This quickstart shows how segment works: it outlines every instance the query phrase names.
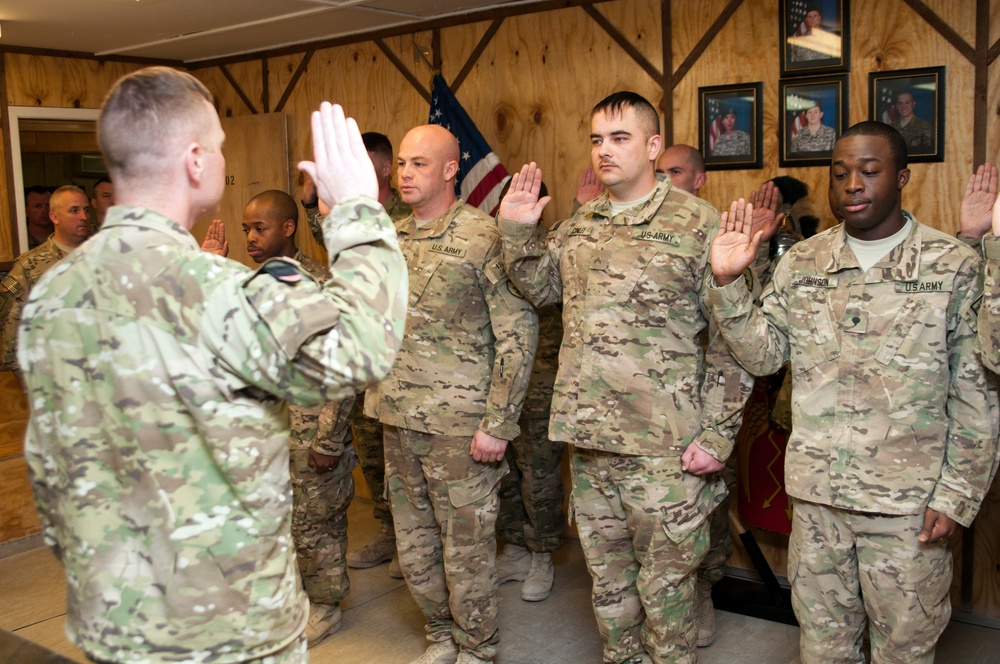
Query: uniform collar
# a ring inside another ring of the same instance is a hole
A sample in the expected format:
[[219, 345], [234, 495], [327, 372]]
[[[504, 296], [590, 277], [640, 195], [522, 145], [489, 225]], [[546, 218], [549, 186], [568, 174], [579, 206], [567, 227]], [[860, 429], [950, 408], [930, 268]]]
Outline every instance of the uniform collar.
[[416, 227], [415, 219], [412, 213], [395, 224], [399, 235], [410, 235], [412, 239], [435, 238], [444, 235], [454, 220], [466, 205], [460, 197], [447, 211], [420, 229]]
[[145, 208], [134, 206], [112, 206], [108, 211], [103, 228], [108, 229], [119, 227], [138, 227], [162, 233], [172, 240], [195, 250], [200, 250], [200, 246], [190, 232], [178, 223], [159, 213]]
[[[912, 222], [911, 230], [905, 239], [874, 265], [872, 269], [881, 268], [884, 273], [887, 269], [891, 279], [899, 282], [914, 281], [918, 279], [921, 253], [922, 234], [919, 222], [907, 211], [903, 210], [902, 213], [907, 220]], [[830, 258], [823, 270], [827, 273], [834, 273], [850, 269], [861, 269], [857, 259], [847, 243], [845, 224], [841, 223], [834, 236]]]
[[668, 193], [673, 189], [673, 185], [668, 178], [659, 179], [651, 197], [638, 207], [638, 212], [633, 208], [612, 217], [609, 195], [606, 191], [580, 208], [578, 214], [606, 219], [610, 219], [612, 224], [635, 226], [648, 224], [659, 210]]

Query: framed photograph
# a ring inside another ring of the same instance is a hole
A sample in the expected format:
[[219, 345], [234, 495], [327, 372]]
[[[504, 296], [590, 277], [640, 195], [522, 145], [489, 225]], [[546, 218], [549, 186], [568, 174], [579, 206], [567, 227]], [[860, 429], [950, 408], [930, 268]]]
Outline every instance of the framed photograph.
[[848, 0], [779, 0], [779, 33], [781, 37], [781, 76], [809, 75], [821, 73], [848, 72], [850, 63], [849, 16]]
[[703, 87], [699, 88], [699, 148], [704, 157], [706, 169], [715, 170], [753, 168], [763, 168], [762, 145], [762, 118], [763, 82], [756, 83]]
[[834, 144], [846, 127], [848, 119], [848, 74], [834, 76], [784, 80], [779, 81], [780, 126], [779, 143], [779, 166], [829, 166]]
[[909, 162], [944, 162], [945, 101], [945, 67], [928, 68], [875, 72], [869, 73], [869, 119], [888, 124], [899, 131], [907, 144]]

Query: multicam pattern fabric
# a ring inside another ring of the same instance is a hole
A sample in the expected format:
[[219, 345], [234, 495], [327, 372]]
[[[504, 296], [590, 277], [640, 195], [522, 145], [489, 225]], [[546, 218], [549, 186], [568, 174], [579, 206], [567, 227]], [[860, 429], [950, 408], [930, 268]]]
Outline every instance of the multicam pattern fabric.
[[[386, 202], [384, 207], [391, 220], [395, 222], [403, 219], [411, 214], [412, 210], [410, 206], [402, 201], [397, 191], [392, 188], [390, 197]], [[323, 216], [319, 213], [318, 205], [305, 208], [309, 227], [313, 237], [320, 246], [325, 246], [323, 231]]]
[[92, 658], [109, 661], [244, 662], [278, 652], [300, 638], [309, 608], [292, 556], [288, 400], [304, 407], [348, 397], [388, 373], [403, 333], [407, 276], [393, 227], [376, 201], [360, 196], [335, 207], [325, 227], [333, 277], [321, 287], [290, 260], [271, 259], [255, 273], [229, 260], [202, 252], [186, 229], [153, 211], [132, 207], [112, 207], [103, 231], [48, 272], [36, 286], [24, 310], [18, 355], [25, 372], [31, 411], [25, 449], [45, 538], [65, 567], [68, 578], [67, 632]]
[[798, 131], [791, 141], [791, 152], [809, 152], [828, 151], [832, 150], [836, 141], [836, 132], [832, 127], [825, 125], [820, 125], [819, 129], [814, 133], [806, 127]]
[[894, 122], [890, 125], [900, 133], [911, 153], [914, 152], [913, 148], [923, 148], [917, 152], [926, 152], [934, 147], [934, 131], [932, 125], [927, 121], [913, 114], [910, 121], [906, 125], [902, 125], [900, 121]]
[[[504, 236], [504, 255], [513, 281], [538, 306], [562, 301], [564, 333], [552, 403], [550, 437], [582, 447], [639, 456], [680, 455], [691, 441], [720, 460], [728, 457], [741, 420], [742, 408], [752, 386], [750, 376], [740, 368], [720, 339], [704, 350], [698, 334], [711, 325], [707, 305], [706, 280], [710, 275], [707, 252], [718, 228], [719, 214], [707, 203], [660, 181], [651, 199], [639, 209], [612, 216], [607, 193], [590, 202], [546, 237], [544, 229], [501, 219]], [[718, 336], [713, 326], [710, 338]]]
[[33, 286], [50, 268], [67, 255], [50, 237], [47, 241], [23, 254], [19, 257], [10, 271], [0, 282], [0, 371], [13, 371], [17, 376], [21, 374], [16, 355], [17, 332], [22, 310]]
[[915, 222], [908, 238], [863, 274], [840, 226], [794, 245], [779, 263], [757, 309], [741, 281], [711, 291], [711, 302], [727, 343], [746, 368], [758, 375], [772, 374], [790, 359], [793, 379], [792, 431], [786, 453], [786, 490], [791, 497], [840, 508], [892, 515], [922, 514], [928, 506], [968, 527], [993, 479], [997, 461], [997, 394], [975, 350], [976, 318], [982, 290], [978, 275], [981, 262], [976, 252], [959, 241]]
[[[328, 402], [312, 407], [289, 406], [291, 432], [290, 471], [293, 495], [292, 534], [304, 587], [311, 602], [334, 606], [346, 597], [351, 589], [346, 567], [348, 509], [355, 491], [352, 471], [358, 464], [358, 458], [351, 445], [351, 422], [356, 397], [350, 396], [339, 402]], [[298, 251], [294, 258], [320, 285], [330, 277], [329, 269]], [[318, 472], [309, 465], [309, 449], [321, 454], [340, 457], [336, 466], [329, 470]]]
[[539, 339], [520, 422], [521, 433], [509, 444], [505, 455], [510, 471], [503, 479], [500, 486], [500, 510], [497, 520], [498, 535], [503, 541], [527, 547], [531, 552], [551, 552], [561, 547], [566, 519], [563, 507], [565, 493], [561, 472], [561, 464], [565, 443], [548, 439], [548, 428], [553, 386], [558, 366], [558, 353], [562, 338], [561, 311], [556, 305], [549, 305], [538, 311]]
[[536, 312], [510, 282], [500, 252], [499, 232], [493, 219], [459, 200], [444, 214], [418, 230], [412, 215], [395, 224], [409, 268], [410, 284], [406, 337], [390, 376], [365, 394], [366, 414], [386, 424], [429, 433], [471, 437], [477, 429], [508, 441], [519, 435], [518, 421], [529, 380], [538, 334]]

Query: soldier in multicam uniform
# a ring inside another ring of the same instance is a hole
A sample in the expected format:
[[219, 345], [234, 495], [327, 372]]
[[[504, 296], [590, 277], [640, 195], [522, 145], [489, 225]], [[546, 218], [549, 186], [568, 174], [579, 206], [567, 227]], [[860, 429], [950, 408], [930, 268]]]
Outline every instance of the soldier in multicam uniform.
[[[369, 568], [390, 561], [389, 574], [394, 578], [403, 578], [396, 552], [396, 543], [392, 515], [385, 491], [385, 464], [382, 423], [364, 414], [364, 394], [360, 394], [355, 408], [352, 423], [354, 446], [359, 457], [363, 475], [372, 497], [375, 517], [380, 523], [380, 528], [374, 537], [358, 550], [347, 552], [347, 563], [350, 568]], [[365, 132], [362, 136], [366, 149], [374, 165], [379, 183], [378, 199], [394, 222], [398, 222], [411, 214], [411, 207], [403, 202], [391, 184], [393, 165], [392, 145], [387, 136], [376, 132]], [[319, 210], [314, 188], [308, 180], [302, 197], [314, 238], [323, 247], [323, 240]]]
[[106, 177], [102, 177], [93, 185], [91, 201], [91, 210], [94, 216], [90, 224], [91, 234], [96, 233], [103, 225], [108, 209], [115, 204], [114, 193], [114, 186], [111, 180]]
[[[339, 629], [343, 618], [340, 604], [350, 591], [345, 558], [347, 547], [347, 511], [354, 494], [353, 470], [359, 463], [353, 447], [350, 424], [356, 398], [352, 395], [339, 402], [328, 402], [312, 407], [289, 406], [291, 427], [290, 468], [293, 496], [292, 535], [295, 544], [299, 569], [311, 606], [306, 632], [310, 648]], [[246, 207], [242, 224], [250, 257], [259, 264], [276, 257], [293, 258], [319, 285], [331, 278], [328, 269], [302, 253], [294, 243], [298, 224], [298, 208], [291, 196], [280, 190], [267, 190], [253, 197]]]
[[822, 124], [821, 120], [824, 115], [820, 106], [816, 104], [806, 110], [806, 126], [798, 131], [791, 140], [791, 152], [819, 152], [832, 150], [836, 140], [836, 132], [832, 127]]
[[312, 119], [315, 161], [299, 164], [318, 184], [320, 197], [334, 206], [325, 227], [332, 277], [321, 287], [293, 261], [273, 258], [256, 272], [200, 250], [188, 230], [199, 216], [218, 207], [224, 187], [223, 132], [209, 91], [191, 75], [158, 66], [119, 79], [105, 101], [98, 125], [100, 143], [116, 185], [119, 205], [111, 209], [101, 232], [50, 270], [34, 289], [24, 310], [19, 351], [32, 404], [25, 449], [45, 538], [68, 575], [67, 633], [94, 661], [306, 663], [307, 600], [297, 570], [291, 533], [292, 493], [289, 478], [289, 423], [286, 399], [305, 407], [350, 396], [388, 374], [403, 332], [407, 276], [393, 227], [376, 200], [376, 178], [353, 121], [346, 122], [341, 109], [324, 103]]
[[723, 132], [716, 139], [710, 155], [714, 157], [723, 156], [750, 156], [752, 151], [750, 137], [747, 132], [736, 128], [736, 108], [728, 108], [723, 112], [722, 121]]
[[548, 236], [535, 225], [548, 198], [538, 198], [541, 175], [532, 163], [517, 173], [499, 211], [505, 258], [513, 281], [538, 306], [562, 301], [564, 334], [550, 420], [550, 437], [572, 444], [572, 507], [593, 581], [593, 602], [607, 662], [695, 662], [696, 635], [693, 610], [696, 570], [709, 545], [708, 516], [727, 489], [718, 474], [730, 452], [751, 382], [720, 343], [703, 350], [698, 334], [711, 323], [702, 297], [708, 276], [708, 247], [718, 225], [718, 213], [703, 201], [655, 177], [654, 160], [660, 148], [659, 118], [649, 102], [633, 92], [618, 92], [601, 101], [592, 111], [592, 161], [606, 192], [586, 204]]
[[469, 664], [494, 660], [498, 639], [498, 592], [495, 565], [498, 486], [508, 467], [503, 460], [507, 442], [519, 434], [518, 420], [528, 383], [537, 340], [537, 319], [533, 308], [509, 282], [500, 253], [500, 236], [494, 220], [456, 197], [454, 184], [460, 155], [457, 139], [445, 128], [431, 124], [410, 130], [400, 145], [398, 179], [402, 199], [413, 207], [413, 214], [395, 225], [408, 263], [411, 283], [406, 338], [390, 376], [366, 394], [366, 413], [384, 423], [386, 475], [402, 569], [411, 592], [425, 616], [430, 647], [414, 664]]
[[67, 185], [56, 190], [49, 201], [49, 216], [54, 228], [53, 234], [42, 244], [20, 256], [9, 273], [0, 283], [0, 370], [13, 371], [18, 379], [22, 378], [16, 355], [18, 326], [21, 319], [23, 306], [27, 302], [31, 289], [51, 267], [82, 244], [87, 239], [89, 232], [88, 219], [89, 209], [87, 196], [83, 190], [73, 185]]
[[933, 662], [936, 641], [949, 621], [952, 560], [947, 537], [971, 523], [992, 480], [997, 464], [997, 401], [994, 387], [975, 350], [976, 316], [981, 294], [979, 256], [962, 242], [921, 224], [900, 207], [902, 190], [909, 180], [906, 146], [898, 132], [879, 122], [862, 122], [846, 131], [834, 148], [831, 171], [831, 207], [843, 224], [792, 246], [777, 266], [758, 307], [738, 276], [756, 255], [758, 240], [743, 225], [751, 210], [734, 202], [711, 252], [717, 288], [710, 289], [711, 308], [733, 353], [755, 374], [768, 375], [790, 360], [793, 378], [792, 431], [786, 453], [785, 485], [794, 507], [788, 566], [793, 605], [801, 630], [802, 664], [865, 661], [860, 647], [868, 621], [873, 662]]
[[899, 92], [894, 107], [900, 116], [890, 124], [903, 138], [910, 152], [926, 152], [934, 148], [934, 131], [931, 123], [921, 118], [915, 114], [916, 102], [912, 93], [908, 91]]

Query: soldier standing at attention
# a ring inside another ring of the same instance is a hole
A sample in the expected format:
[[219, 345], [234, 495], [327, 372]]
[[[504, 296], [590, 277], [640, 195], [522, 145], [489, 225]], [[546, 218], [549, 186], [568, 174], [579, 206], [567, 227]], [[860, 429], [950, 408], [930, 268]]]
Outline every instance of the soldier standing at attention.
[[718, 213], [704, 201], [655, 177], [654, 162], [661, 145], [658, 114], [647, 100], [633, 92], [617, 92], [592, 108], [592, 162], [605, 191], [548, 234], [536, 224], [549, 197], [538, 199], [541, 174], [532, 162], [516, 174], [499, 213], [506, 262], [513, 281], [538, 306], [562, 302], [564, 334], [550, 420], [550, 438], [572, 444], [572, 506], [593, 583], [593, 604], [604, 646], [604, 662], [696, 662], [697, 631], [693, 615], [697, 569], [709, 546], [708, 517], [727, 490], [718, 474], [730, 453], [751, 383], [721, 342], [704, 349], [698, 335], [711, 321], [704, 298], [709, 276], [708, 250], [718, 226]]
[[[380, 523], [380, 528], [374, 537], [362, 547], [347, 554], [348, 567], [361, 569], [373, 567], [390, 561], [389, 574], [394, 578], [403, 578], [396, 552], [396, 543], [392, 515], [385, 491], [385, 461], [382, 424], [364, 413], [364, 393], [358, 397], [351, 424], [354, 442], [364, 478], [372, 497], [375, 517]], [[378, 199], [394, 222], [400, 221], [412, 213], [410, 206], [402, 201], [397, 190], [390, 185], [394, 162], [392, 145], [387, 136], [376, 132], [366, 132], [361, 135], [375, 169], [379, 185]], [[314, 185], [307, 180], [303, 194], [303, 204], [306, 209], [312, 234], [318, 243], [323, 247], [322, 222]]]
[[494, 220], [456, 197], [455, 182], [460, 154], [457, 139], [440, 125], [413, 128], [402, 140], [398, 158], [398, 182], [403, 201], [412, 206], [413, 214], [395, 224], [410, 273], [409, 309], [404, 342], [390, 376], [366, 393], [366, 412], [384, 424], [386, 473], [401, 566], [411, 592], [425, 616], [430, 647], [413, 664], [472, 664], [494, 660], [498, 639], [498, 589], [495, 565], [498, 486], [508, 467], [503, 461], [507, 443], [519, 434], [518, 420], [528, 383], [537, 340], [537, 319], [533, 308], [509, 283], [500, 253], [500, 237]]
[[22, 310], [35, 283], [55, 264], [82, 244], [89, 235], [88, 216], [89, 212], [88, 199], [84, 190], [72, 185], [67, 185], [55, 190], [48, 202], [48, 217], [54, 228], [53, 234], [40, 245], [19, 256], [12, 269], [0, 283], [0, 370], [13, 371], [20, 381], [21, 374], [16, 355], [18, 325], [21, 319]]
[[407, 276], [391, 221], [375, 199], [378, 184], [354, 122], [345, 119], [341, 108], [324, 103], [312, 118], [314, 162], [301, 162], [332, 209], [325, 226], [331, 277], [321, 287], [292, 261], [272, 258], [256, 272], [200, 249], [188, 230], [199, 216], [216, 211], [224, 188], [223, 131], [209, 91], [196, 78], [168, 67], [142, 69], [119, 80], [106, 98], [97, 124], [100, 144], [116, 186], [116, 200], [101, 232], [50, 270], [35, 287], [24, 310], [19, 349], [31, 407], [25, 450], [45, 538], [68, 573], [66, 633], [92, 659], [103, 662], [305, 663], [308, 602], [296, 568], [291, 531], [292, 493], [289, 478], [289, 420], [286, 400], [305, 407], [349, 397], [388, 374], [403, 332]]
[[[349, 593], [350, 585], [345, 562], [347, 546], [347, 511], [354, 494], [353, 470], [359, 462], [351, 442], [350, 420], [356, 397], [350, 396], [338, 402], [328, 402], [312, 407], [289, 406], [291, 427], [290, 468], [293, 495], [292, 536], [296, 547], [298, 566], [311, 605], [306, 634], [310, 648], [339, 629], [342, 619], [341, 602]], [[283, 191], [267, 190], [253, 197], [246, 207], [242, 224], [249, 255], [258, 265], [278, 256], [294, 259], [317, 283], [322, 284], [330, 277], [329, 269], [300, 252], [295, 243], [295, 235], [298, 225], [298, 208], [293, 198]]]
[[905, 142], [896, 130], [879, 122], [862, 122], [848, 129], [834, 147], [830, 176], [830, 207], [842, 224], [792, 246], [777, 266], [757, 306], [740, 275], [755, 257], [760, 239], [747, 225], [753, 206], [734, 201], [711, 250], [716, 287], [710, 288], [710, 301], [726, 342], [743, 365], [757, 375], [769, 375], [790, 360], [792, 375], [792, 431], [786, 452], [785, 486], [794, 506], [788, 565], [803, 664], [865, 661], [861, 650], [865, 624], [869, 624], [872, 662], [931, 664], [938, 638], [949, 622], [952, 558], [947, 538], [972, 522], [992, 481], [997, 462], [997, 394], [975, 348], [981, 261], [974, 248], [920, 223], [901, 207], [901, 194], [910, 177]]

